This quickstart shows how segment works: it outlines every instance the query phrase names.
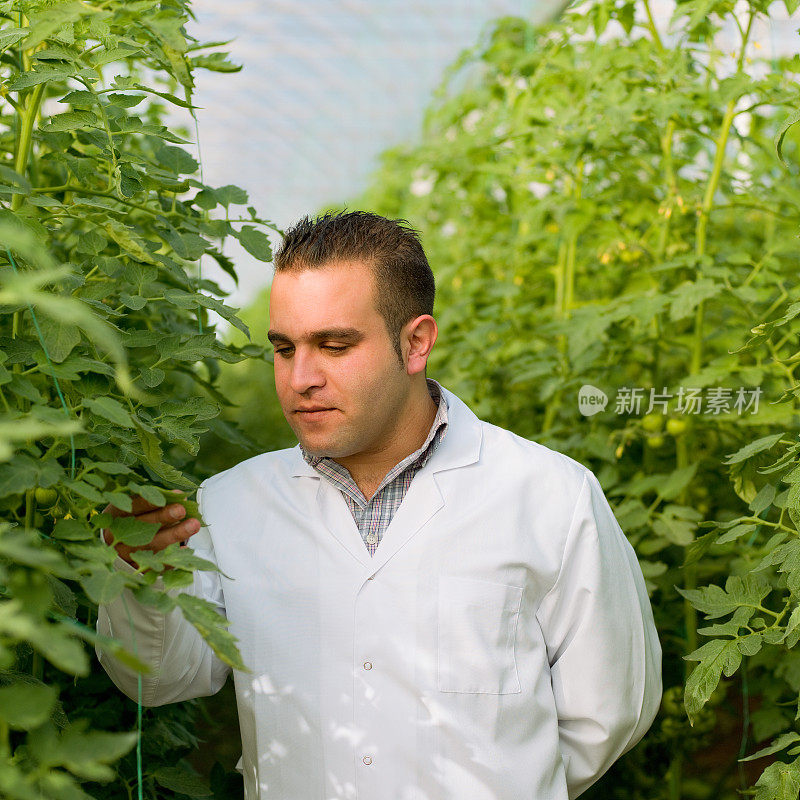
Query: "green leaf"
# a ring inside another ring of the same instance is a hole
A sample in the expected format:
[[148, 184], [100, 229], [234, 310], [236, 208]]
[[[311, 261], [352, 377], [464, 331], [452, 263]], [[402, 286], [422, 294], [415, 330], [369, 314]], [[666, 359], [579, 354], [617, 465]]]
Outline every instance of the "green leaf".
[[92, 571], [89, 576], [80, 577], [80, 583], [89, 598], [98, 605], [110, 603], [120, 595], [125, 587], [126, 579], [124, 574], [120, 572], [98, 569]]
[[708, 619], [719, 617], [732, 612], [741, 605], [758, 606], [772, 589], [768, 581], [761, 576], [749, 574], [743, 576], [734, 575], [728, 576], [724, 590], [715, 584], [701, 588], [688, 590], [675, 587], [676, 591], [691, 602], [693, 606], [705, 614]]
[[18, 683], [13, 685], [0, 688], [0, 717], [14, 730], [27, 730], [37, 727], [49, 719], [57, 698], [57, 691], [55, 687], [38, 684]]
[[140, 48], [124, 44], [121, 44], [115, 47], [97, 52], [92, 55], [90, 59], [92, 66], [96, 68], [115, 61], [122, 61], [140, 52]]
[[725, 544], [734, 541], [743, 536], [751, 533], [756, 529], [756, 525], [751, 523], [744, 523], [735, 526], [720, 536], [717, 540], [716, 544]]
[[175, 598], [177, 604], [181, 609], [185, 618], [194, 626], [216, 654], [222, 661], [235, 669], [251, 672], [243, 663], [236, 647], [237, 639], [224, 628], [230, 623], [212, 604], [201, 598], [182, 593]]
[[213, 794], [208, 784], [199, 774], [181, 766], [162, 766], [153, 773], [157, 782], [166, 789], [194, 798], [212, 797]]
[[674, 470], [663, 483], [658, 491], [659, 495], [666, 500], [670, 500], [675, 498], [687, 487], [694, 477], [698, 466], [698, 461], [685, 467]]
[[63, 80], [71, 75], [72, 70], [64, 67], [54, 67], [36, 64], [32, 71], [23, 72], [18, 74], [11, 79], [8, 84], [9, 91], [24, 91], [44, 83]]
[[215, 188], [213, 191], [214, 196], [219, 203], [227, 209], [230, 204], [245, 205], [248, 201], [248, 196], [246, 191], [234, 185], [227, 185]]
[[94, 538], [94, 534], [88, 525], [75, 519], [61, 519], [56, 524], [52, 534], [54, 538], [69, 541], [81, 541]]
[[249, 253], [255, 258], [263, 262], [268, 262], [272, 260], [272, 254], [270, 241], [267, 235], [251, 226], [243, 226], [239, 232], [234, 234], [248, 253]]
[[63, 362], [81, 341], [81, 334], [77, 326], [57, 320], [46, 318], [39, 322], [43, 343], [50, 358], [57, 363]]
[[[776, 135], [774, 142], [777, 154], [782, 163], [786, 164], [782, 154], [783, 142], [788, 131], [792, 126], [800, 122], [800, 110], [797, 110], [781, 127]], [[796, 8], [800, 0], [784, 0], [788, 8], [790, 2]]]
[[26, 37], [29, 32], [29, 28], [21, 28], [11, 27], [0, 31], [0, 52], [4, 51]]
[[110, 397], [99, 397], [97, 398], [85, 398], [82, 403], [84, 407], [88, 408], [94, 413], [122, 427], [129, 428], [134, 428], [134, 423], [130, 413], [120, 402]]
[[760, 438], [741, 448], [733, 454], [728, 454], [725, 464], [735, 464], [746, 460], [757, 454], [773, 447], [784, 435], [784, 433], [779, 433]]
[[789, 732], [781, 735], [769, 746], [760, 750], [749, 756], [737, 760], [741, 762], [751, 761], [778, 752], [787, 748], [793, 743], [800, 740], [800, 735], [796, 732]]
[[49, 119], [46, 124], [42, 126], [42, 130], [47, 132], [60, 131], [69, 131], [87, 127], [92, 127], [97, 125], [101, 122], [96, 115], [89, 111], [74, 111], [60, 114], [54, 116]]
[[131, 547], [136, 547], [146, 545], [150, 543], [161, 527], [161, 523], [138, 520], [135, 516], [123, 516], [114, 519], [109, 527], [114, 536], [116, 541]]
[[87, 656], [80, 642], [68, 636], [62, 625], [44, 623], [25, 613], [20, 602], [15, 599], [4, 602], [0, 601], [0, 633], [23, 641], [27, 641], [56, 667], [70, 674], [82, 676], [88, 675], [90, 668]]
[[689, 316], [699, 304], [705, 300], [715, 296], [724, 290], [724, 286], [708, 278], [701, 278], [694, 282], [686, 282], [671, 292], [672, 300], [669, 319], [676, 321]]
[[699, 660], [698, 664], [692, 671], [687, 681], [684, 694], [684, 703], [691, 726], [696, 721], [698, 713], [708, 700], [719, 683], [722, 673], [729, 677], [738, 669], [742, 659], [742, 655], [737, 646], [737, 639], [714, 639], [683, 658], [687, 660]]
[[0, 530], [0, 556], [14, 563], [35, 567], [44, 572], [51, 572], [60, 576], [70, 578], [75, 577], [73, 571], [60, 553], [55, 550], [41, 544], [39, 538], [29, 531], [8, 529], [5, 524]]
[[796, 760], [788, 764], [780, 761], [770, 764], [761, 775], [755, 785], [755, 793], [752, 800], [796, 800], [800, 791], [800, 760]]
[[108, 96], [109, 103], [124, 108], [129, 108], [134, 107], [147, 97], [145, 94], [133, 94], [111, 93]]
[[176, 174], [193, 174], [198, 170], [199, 166], [198, 162], [188, 153], [183, 148], [168, 146], [164, 146], [155, 152], [159, 164], [172, 172]]
[[108, 220], [103, 227], [106, 232], [119, 246], [121, 251], [142, 262], [156, 265], [156, 261], [147, 249], [144, 242], [133, 229], [127, 227], [116, 220]]
[[110, 766], [134, 746], [138, 738], [137, 732], [113, 733], [94, 731], [86, 731], [88, 720], [82, 719], [71, 725], [59, 736], [54, 726], [48, 723], [29, 734], [29, 747], [41, 767], [62, 767], [82, 779], [93, 781], [107, 782], [113, 779], [117, 773]]
[[756, 496], [750, 504], [750, 508], [753, 514], [757, 516], [770, 507], [774, 500], [777, 493], [776, 487], [771, 484], [765, 484], [759, 491]]

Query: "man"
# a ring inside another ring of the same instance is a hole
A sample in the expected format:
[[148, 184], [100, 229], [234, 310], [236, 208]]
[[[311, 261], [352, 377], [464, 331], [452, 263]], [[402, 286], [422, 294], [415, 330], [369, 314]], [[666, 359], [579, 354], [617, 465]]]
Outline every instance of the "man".
[[[456, 395], [426, 376], [426, 361], [437, 338], [433, 276], [415, 231], [373, 214], [352, 211], [303, 220], [288, 232], [275, 260], [268, 337], [275, 347], [274, 380], [283, 411], [299, 442], [296, 447], [258, 455], [203, 481], [197, 495], [206, 528], [193, 519], [178, 523], [138, 498], [134, 510], [142, 519], [164, 523], [149, 549], [191, 538], [194, 552], [216, 563], [224, 574], [199, 571], [189, 592], [213, 601], [228, 620], [250, 674], [233, 670], [243, 747], [241, 764], [247, 800], [334, 800], [568, 800], [584, 791], [645, 734], [656, 714], [661, 696], [661, 651], [640, 567], [594, 476], [585, 466], [562, 454], [478, 419]], [[136, 602], [126, 589], [130, 622], [122, 598], [99, 609], [98, 631], [124, 640], [155, 668], [142, 682], [144, 704], [157, 705], [216, 693], [231, 672], [176, 610], [166, 617]], [[122, 691], [136, 699], [137, 674], [98, 650], [105, 669]], [[118, 568], [132, 571], [136, 553], [119, 544]]]

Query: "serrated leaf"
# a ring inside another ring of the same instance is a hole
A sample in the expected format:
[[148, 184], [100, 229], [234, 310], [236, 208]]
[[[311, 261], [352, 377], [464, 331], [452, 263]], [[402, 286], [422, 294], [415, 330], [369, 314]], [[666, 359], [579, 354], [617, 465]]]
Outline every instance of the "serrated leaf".
[[142, 521], [133, 516], [123, 516], [113, 519], [109, 527], [114, 536], [116, 541], [131, 547], [143, 546], [149, 544], [162, 526], [160, 523]]
[[741, 762], [751, 761], [765, 756], [770, 755], [785, 749], [795, 742], [800, 740], [800, 735], [796, 732], [789, 732], [781, 735], [769, 746], [760, 750], [753, 754], [743, 758], [737, 760]]
[[230, 623], [212, 604], [201, 598], [182, 593], [175, 598], [176, 603], [181, 609], [185, 617], [198, 631], [214, 652], [222, 661], [235, 669], [251, 672], [243, 663], [236, 645], [236, 638], [224, 628]]
[[715, 585], [690, 590], [674, 587], [679, 594], [689, 600], [694, 607], [705, 614], [707, 619], [711, 619], [723, 616], [734, 611], [740, 606], [758, 606], [772, 589], [768, 581], [761, 576], [748, 574], [744, 576], [731, 575], [727, 577], [725, 589]]
[[700, 303], [718, 294], [724, 290], [724, 286], [708, 278], [701, 278], [694, 282], [686, 282], [671, 292], [670, 320], [677, 321], [684, 318], [693, 312]]
[[156, 157], [160, 165], [172, 172], [176, 174], [193, 174], [199, 169], [199, 163], [187, 152], [183, 148], [171, 146], [163, 146], [156, 151]]
[[738, 648], [736, 639], [714, 639], [683, 658], [687, 659], [700, 661], [690, 674], [686, 684], [684, 695], [684, 705], [691, 724], [696, 720], [698, 714], [716, 688], [723, 672], [728, 677], [732, 676], [741, 662], [742, 655]]
[[89, 111], [73, 111], [55, 115], [48, 120], [41, 128], [44, 132], [65, 131], [69, 131], [98, 125], [100, 121], [96, 115]]
[[757, 454], [769, 449], [775, 445], [785, 434], [781, 433], [762, 437], [741, 448], [733, 454], [728, 454], [727, 459], [724, 463], [729, 465], [738, 463], [746, 460]]
[[71, 75], [72, 70], [68, 68], [44, 66], [36, 64], [33, 70], [20, 73], [11, 78], [8, 84], [8, 89], [15, 92], [27, 90], [41, 84], [53, 81], [59, 81], [63, 80]]
[[780, 761], [770, 764], [761, 775], [755, 785], [755, 793], [752, 800], [797, 800], [800, 789], [800, 760], [796, 760], [788, 764]]
[[272, 254], [270, 241], [267, 235], [251, 226], [243, 226], [239, 232], [234, 234], [248, 253], [260, 261], [269, 263], [272, 259]]
[[[786, 164], [782, 154], [783, 142], [788, 131], [792, 126], [800, 122], [800, 110], [797, 110], [781, 127], [776, 135], [774, 142], [777, 154], [781, 162]], [[784, 0], [788, 8], [790, 3], [797, 7], [799, 0]]]
[[213, 190], [213, 194], [218, 203], [227, 209], [230, 204], [245, 205], [248, 201], [248, 197], [247, 192], [235, 185], [226, 185], [221, 187], [217, 187]]
[[77, 326], [62, 321], [45, 318], [39, 324], [44, 345], [50, 358], [57, 363], [63, 362], [81, 341], [81, 334]]
[[194, 798], [203, 798], [212, 796], [211, 790], [207, 782], [198, 774], [180, 766], [161, 766], [153, 774], [157, 782], [166, 789]]
[[104, 396], [96, 398], [85, 398], [82, 403], [84, 407], [88, 408], [94, 413], [122, 427], [129, 428], [134, 428], [134, 423], [130, 413], [120, 402], [110, 397]]

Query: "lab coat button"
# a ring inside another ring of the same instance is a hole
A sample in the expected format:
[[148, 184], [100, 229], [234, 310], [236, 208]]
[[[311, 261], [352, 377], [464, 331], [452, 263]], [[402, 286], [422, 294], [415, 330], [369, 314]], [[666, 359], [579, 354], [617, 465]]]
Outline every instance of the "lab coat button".
[[369, 756], [364, 756], [362, 760], [365, 765], [370, 765], [372, 762], [372, 758]]
[[372, 663], [368, 661], [366, 661], [365, 663], [364, 661], [363, 668], [366, 670], [371, 670], [372, 668]]
[[374, 532], [369, 532], [366, 537], [367, 544], [374, 544], [378, 542], [378, 534]]

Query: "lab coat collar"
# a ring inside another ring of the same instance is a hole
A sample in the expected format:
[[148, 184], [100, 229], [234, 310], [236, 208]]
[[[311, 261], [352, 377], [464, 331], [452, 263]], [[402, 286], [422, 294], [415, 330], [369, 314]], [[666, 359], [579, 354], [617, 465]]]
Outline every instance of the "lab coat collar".
[[[448, 430], [422, 471], [433, 473], [474, 463], [479, 457], [482, 434], [480, 421], [468, 406], [449, 390], [442, 386], [442, 390], [448, 402]], [[293, 466], [292, 477], [308, 477], [320, 479], [322, 475], [304, 460], [299, 443], [291, 451]]]
[[303, 459], [299, 444], [293, 449], [295, 465], [292, 477], [310, 477], [319, 479], [316, 498], [322, 521], [334, 537], [365, 569], [365, 577], [371, 576], [396, 554], [444, 505], [445, 501], [435, 477], [436, 473], [475, 463], [479, 458], [482, 439], [482, 423], [465, 403], [442, 386], [448, 403], [448, 430], [429, 460], [415, 475], [404, 498], [390, 522], [374, 555], [370, 556], [342, 493], [329, 481], [323, 478]]

